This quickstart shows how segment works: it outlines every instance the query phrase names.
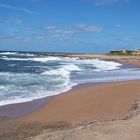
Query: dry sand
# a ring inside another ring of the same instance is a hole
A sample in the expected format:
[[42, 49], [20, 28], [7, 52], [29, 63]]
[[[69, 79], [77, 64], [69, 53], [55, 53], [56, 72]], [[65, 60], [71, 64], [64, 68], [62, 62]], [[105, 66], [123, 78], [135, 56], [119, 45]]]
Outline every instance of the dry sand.
[[83, 126], [78, 126], [72, 129], [57, 130], [52, 131], [52, 130], [42, 132], [41, 134], [35, 137], [30, 138], [30, 140], [140, 140], [140, 115], [137, 116], [130, 120], [124, 120], [108, 122], [104, 122], [96, 124], [91, 124]]

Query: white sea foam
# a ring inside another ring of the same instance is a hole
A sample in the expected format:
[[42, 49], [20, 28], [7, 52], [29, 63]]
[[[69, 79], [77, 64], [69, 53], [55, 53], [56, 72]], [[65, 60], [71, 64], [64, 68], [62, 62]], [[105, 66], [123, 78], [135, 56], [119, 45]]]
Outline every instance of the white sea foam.
[[17, 53], [18, 56], [37, 56], [35, 54], [27, 53]]
[[78, 66], [71, 64], [67, 65], [65, 65], [60, 68], [59, 68], [55, 70], [46, 71], [41, 74], [46, 75], [59, 75], [68, 79], [69, 79], [71, 72], [76, 71], [81, 71], [81, 70]]
[[0, 55], [15, 55], [19, 52], [0, 52]]
[[31, 58], [14, 58], [2, 57], [1, 59], [8, 61], [30, 61], [43, 62], [54, 61], [58, 61], [62, 59], [58, 57], [43, 57], [33, 58], [35, 57]]
[[95, 67], [93, 68], [97, 68], [93, 70], [95, 71], [99, 71], [108, 70], [112, 70], [119, 69], [122, 65], [122, 64], [115, 62], [111, 61], [107, 61], [96, 59], [86, 59], [82, 60], [78, 60], [76, 61], [82, 64], [83, 64], [87, 65], [86, 64]]
[[[2, 72], [0, 73], [1, 79], [3, 79], [7, 81], [10, 79], [11, 84], [12, 82], [12, 88], [10, 84], [4, 87], [6, 88], [0, 87], [1, 91], [1, 95], [6, 93], [6, 94], [11, 97], [6, 99], [8, 100], [0, 101], [0, 105], [3, 105], [17, 103], [31, 101], [33, 100], [60, 94], [60, 93], [65, 92], [69, 90], [75, 85], [77, 85], [77, 83], [73, 83], [70, 79], [70, 75], [72, 71], [79, 71], [81, 70], [78, 66], [74, 65], [70, 64], [72, 65], [65, 65], [60, 68], [53, 70], [47, 71], [41, 74], [42, 75], [36, 74], [31, 74], [25, 73], [19, 74], [21, 73], [16, 73]], [[51, 88], [51, 90], [47, 88], [47, 86], [43, 85], [45, 86], [41, 87], [43, 83], [46, 82], [46, 85], [49, 81], [54, 81], [54, 83], [50, 86], [55, 87], [53, 91]], [[31, 88], [30, 85], [32, 82], [33, 80], [33, 84], [36, 81], [36, 79], [42, 84], [37, 86], [33, 86], [32, 84]], [[53, 79], [48, 77], [52, 75], [56, 75], [56, 79], [55, 76]], [[14, 94], [19, 92], [20, 93], [18, 96], [14, 96]], [[55, 82], [59, 82], [59, 84], [55, 86]], [[26, 83], [27, 87], [24, 87]], [[15, 85], [13, 84], [17, 84], [20, 86]], [[59, 79], [58, 77], [59, 75]], [[22, 87], [21, 85], [22, 83]], [[20, 95], [21, 94], [23, 95]]]
[[6, 56], [4, 56], [0, 59], [8, 61], [28, 61], [28, 58], [10, 58]]
[[65, 58], [64, 63], [63, 61], [64, 65], [66, 61], [66, 63], [72, 63], [76, 65], [82, 65], [80, 66], [84, 65], [88, 65], [92, 68], [93, 66], [94, 70], [95, 71], [99, 71], [112, 70], [119, 69], [122, 65], [122, 64], [115, 62], [111, 61], [107, 61], [98, 59], [86, 59], [72, 58]]
[[[50, 85], [52, 88], [48, 88], [47, 86], [44, 86], [48, 84], [47, 83], [47, 81], [51, 81], [48, 76], [40, 76], [37, 74], [28, 74], [26, 73], [18, 74], [7, 72], [1, 72], [0, 74], [1, 80], [9, 81], [10, 79], [10, 83], [3, 86], [1, 84], [0, 89], [0, 106], [17, 103], [32, 101], [33, 100], [51, 96], [57, 95], [61, 93], [65, 92], [71, 89], [77, 83], [73, 83], [68, 79], [63, 79], [63, 77], [57, 80], [53, 79], [54, 82], [58, 80], [64, 82], [59, 82], [59, 85], [55, 85], [56, 84], [54, 83], [51, 83], [54, 84], [54, 85]], [[38, 86], [34, 85], [32, 85], [36, 80], [36, 78], [39, 84]], [[46, 84], [44, 85], [42, 85], [45, 81], [46, 83]], [[7, 96], [7, 99], [4, 98]], [[54, 87], [56, 88], [53, 89], [53, 87]], [[41, 82], [42, 84], [40, 84]]]
[[105, 61], [96, 59], [94, 61], [94, 65], [97, 69], [95, 70], [99, 71], [106, 70], [104, 71], [110, 70], [114, 70], [119, 69], [122, 65], [122, 64], [114, 62], [109, 61]]
[[40, 91], [36, 92], [36, 94], [34, 97], [34, 93], [31, 93], [31, 95], [27, 97], [19, 96], [12, 96], [12, 98], [7, 98], [7, 100], [1, 100], [0, 102], [0, 106], [8, 105], [12, 104], [21, 103], [32, 101], [37, 99], [41, 99], [41, 98], [53, 96], [58, 95], [65, 92], [69, 91], [72, 87], [76, 85], [77, 84], [71, 84], [73, 83], [69, 84], [69, 86], [63, 88], [63, 89], [55, 91], [47, 91], [49, 92], [45, 91]]
[[[116, 62], [108, 61], [101, 60], [97, 59], [81, 59], [83, 60], [76, 58], [68, 58], [56, 57], [52, 57], [48, 56], [50, 57], [41, 57], [25, 58], [16, 58], [2, 57], [1, 59], [8, 61], [32, 61], [45, 63], [49, 61], [59, 61], [63, 63], [61, 64], [72, 64], [72, 63], [76, 65], [83, 65], [81, 64], [88, 65], [92, 66], [97, 69], [94, 69], [94, 71], [112, 70], [118, 69], [120, 68], [122, 64]], [[73, 67], [73, 65], [70, 65], [68, 69], [72, 69]], [[65, 69], [67, 69], [66, 66]]]
[[58, 61], [62, 59], [58, 57], [43, 57], [41, 58], [29, 58], [29, 60], [34, 61], [41, 62], [54, 61]]
[[0, 52], [0, 55], [10, 55], [23, 56], [34, 56], [36, 55], [31, 53], [27, 53], [15, 52]]

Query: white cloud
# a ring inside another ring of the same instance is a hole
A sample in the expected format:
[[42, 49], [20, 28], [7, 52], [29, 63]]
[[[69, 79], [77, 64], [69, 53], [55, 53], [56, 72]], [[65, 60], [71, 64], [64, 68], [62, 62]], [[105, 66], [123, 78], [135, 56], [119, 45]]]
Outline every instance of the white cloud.
[[99, 6], [104, 5], [109, 5], [121, 3], [128, 2], [131, 0], [95, 0], [95, 5]]
[[122, 25], [121, 24], [117, 24], [113, 27], [118, 28], [122, 28]]
[[49, 32], [51, 33], [52, 32], [56, 32], [57, 28], [54, 26], [45, 26], [44, 29]]
[[131, 1], [132, 0], [81, 0], [84, 2], [92, 2], [95, 4], [93, 5], [99, 6], [112, 5], [116, 4], [127, 3]]
[[23, 20], [19, 19], [10, 18], [3, 21], [3, 22], [7, 24], [19, 24], [23, 23]]
[[41, 1], [42, 0], [32, 0], [33, 3], [37, 3]]
[[[21, 40], [28, 42], [27, 41], [35, 40], [42, 41], [46, 41], [54, 43], [54, 42], [58, 41], [62, 41], [75, 37], [80, 34], [85, 32], [89, 33], [94, 32], [101, 32], [103, 30], [102, 27], [97, 26], [97, 25], [79, 24], [77, 25], [73, 25], [69, 27], [58, 27], [51, 25], [47, 25], [43, 27], [32, 28], [28, 28], [23, 30], [19, 29], [15, 32], [9, 30], [5, 30], [3, 35], [3, 33], [2, 32], [2, 37], [0, 37], [0, 39], [4, 40], [6, 39], [10, 39], [18, 41], [22, 41]], [[13, 23], [17, 24], [21, 22], [20, 21], [16, 21], [12, 19], [8, 19], [10, 20], [4, 21], [8, 23]]]
[[123, 42], [127, 42], [127, 43], [131, 42], [135, 42], [140, 41], [140, 39], [133, 37], [121, 37], [116, 39]]
[[64, 34], [69, 35], [75, 34], [74, 33], [74, 31], [70, 30], [66, 30], [65, 29]]
[[35, 15], [39, 15], [39, 14], [31, 10], [24, 8], [19, 8], [14, 6], [1, 3], [0, 2], [0, 7], [3, 8], [13, 10], [22, 12]]
[[93, 32], [99, 32], [103, 31], [103, 28], [99, 26], [95, 25], [82, 24], [78, 24], [77, 26], [76, 24], [76, 28], [77, 28], [84, 31]]

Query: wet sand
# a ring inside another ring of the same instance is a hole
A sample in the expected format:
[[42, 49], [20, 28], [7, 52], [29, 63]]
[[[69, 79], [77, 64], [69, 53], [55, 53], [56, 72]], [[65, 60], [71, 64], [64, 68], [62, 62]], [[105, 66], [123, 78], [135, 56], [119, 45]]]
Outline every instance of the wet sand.
[[13, 119], [16, 119], [18, 117], [23, 116], [27, 114], [31, 114], [30, 113], [35, 111], [39, 109], [44, 105], [51, 100], [52, 97], [48, 97], [40, 99], [39, 99], [28, 102], [13, 104], [2, 106], [0, 108], [0, 117], [5, 117]]

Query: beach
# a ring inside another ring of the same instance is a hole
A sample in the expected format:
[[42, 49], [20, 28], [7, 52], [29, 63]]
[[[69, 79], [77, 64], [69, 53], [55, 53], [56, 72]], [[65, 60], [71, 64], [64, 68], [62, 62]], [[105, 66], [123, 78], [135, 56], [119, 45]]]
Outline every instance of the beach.
[[140, 27], [140, 0], [0, 0], [0, 93], [0, 140], [140, 140]]
[[135, 100], [137, 100], [139, 95], [140, 87], [139, 88], [140, 82], [138, 81], [130, 81], [128, 82], [123, 82], [104, 84], [88, 87], [87, 88], [79, 89], [55, 96], [52, 100], [39, 110], [24, 117], [19, 118], [22, 120], [29, 121], [50, 122], [68, 122], [81, 123], [85, 121], [90, 122], [98, 120], [103, 120], [120, 119], [128, 115], [129, 115], [129, 109], [131, 104], [135, 103]]
[[[4, 140], [9, 140], [9, 138], [12, 134], [11, 140], [21, 140], [29, 138], [33, 140], [42, 140], [46, 139], [53, 140], [83, 140], [87, 139], [108, 140], [132, 140], [130, 139], [139, 140], [140, 138], [140, 126], [138, 125], [140, 122], [139, 111], [140, 89], [140, 80], [130, 80], [128, 81], [112, 82], [89, 85], [78, 86], [67, 92], [54, 96], [45, 103], [43, 101], [43, 105], [31, 112], [25, 115], [10, 119], [11, 118], [2, 118], [1, 123], [4, 127], [1, 126], [0, 138]], [[113, 56], [102, 56], [101, 54], [100, 59], [117, 61], [138, 66], [140, 62], [137, 58], [125, 57], [125, 58]], [[81, 59], [85, 58], [89, 58], [89, 56], [81, 56], [80, 55]], [[4, 126], [8, 121], [8, 125]], [[22, 107], [24, 109], [24, 103]], [[79, 57], [77, 56], [71, 56], [74, 57]]]

